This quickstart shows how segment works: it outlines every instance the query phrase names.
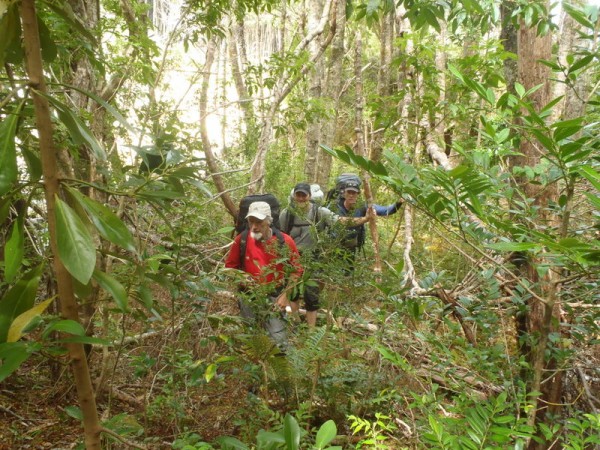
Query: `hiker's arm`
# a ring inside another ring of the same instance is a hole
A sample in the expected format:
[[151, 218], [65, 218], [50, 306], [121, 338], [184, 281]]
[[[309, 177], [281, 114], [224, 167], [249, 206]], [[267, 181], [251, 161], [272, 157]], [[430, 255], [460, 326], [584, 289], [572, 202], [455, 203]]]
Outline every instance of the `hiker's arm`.
[[339, 217], [339, 221], [346, 226], [350, 227], [364, 224], [373, 218], [377, 216], [376, 210], [372, 208], [368, 208], [366, 211], [364, 216], [358, 217]]
[[290, 277], [286, 286], [280, 295], [277, 297], [276, 302], [277, 306], [283, 311], [289, 306], [293, 312], [297, 312], [299, 309], [299, 301], [292, 301], [292, 296], [293, 290], [299, 282], [300, 276], [296, 274], [292, 274]]
[[286, 238], [286, 243], [290, 251], [289, 263], [296, 269], [289, 275], [285, 288], [276, 300], [276, 303], [281, 310], [285, 310], [286, 306], [290, 306], [293, 312], [297, 312], [299, 308], [299, 301], [291, 301], [293, 291], [301, 278], [303, 271], [303, 269], [300, 263], [300, 254], [294, 241], [290, 237]]
[[225, 268], [231, 268], [240, 269], [240, 239], [236, 238], [233, 243], [227, 256], [225, 263]]
[[391, 215], [397, 212], [400, 207], [402, 206], [403, 202], [402, 200], [397, 201], [397, 202], [387, 206], [377, 205], [373, 205], [376, 211], [378, 216], [386, 216]]

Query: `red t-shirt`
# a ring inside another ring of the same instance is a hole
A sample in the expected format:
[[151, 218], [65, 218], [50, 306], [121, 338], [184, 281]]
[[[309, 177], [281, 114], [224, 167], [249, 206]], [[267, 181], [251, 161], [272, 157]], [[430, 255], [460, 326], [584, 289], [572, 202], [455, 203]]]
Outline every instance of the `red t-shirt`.
[[282, 233], [286, 246], [289, 251], [289, 258], [286, 262], [281, 260], [287, 255], [274, 233], [268, 242], [260, 241], [255, 241], [248, 232], [246, 246], [245, 259], [243, 265], [240, 265], [240, 248], [241, 234], [236, 237], [225, 263], [225, 267], [230, 268], [238, 268], [250, 274], [261, 284], [266, 284], [276, 281], [283, 281], [286, 272], [284, 265], [287, 264], [293, 267], [292, 273], [299, 275], [303, 274], [299, 261], [299, 253], [296, 244], [289, 235]]

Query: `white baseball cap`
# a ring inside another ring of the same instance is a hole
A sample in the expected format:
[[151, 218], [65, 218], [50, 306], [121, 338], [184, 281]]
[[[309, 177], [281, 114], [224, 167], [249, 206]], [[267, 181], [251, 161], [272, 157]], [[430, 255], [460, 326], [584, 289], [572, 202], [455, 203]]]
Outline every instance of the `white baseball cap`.
[[261, 221], [271, 217], [271, 210], [270, 206], [267, 202], [259, 201], [258, 202], [254, 202], [250, 204], [248, 213], [245, 218], [253, 217]]

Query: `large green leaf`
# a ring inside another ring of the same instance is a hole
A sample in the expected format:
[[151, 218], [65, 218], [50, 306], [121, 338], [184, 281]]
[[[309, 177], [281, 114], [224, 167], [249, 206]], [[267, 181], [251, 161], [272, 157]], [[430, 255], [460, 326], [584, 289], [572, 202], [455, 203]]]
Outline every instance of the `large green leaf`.
[[65, 267], [71, 275], [83, 284], [87, 284], [91, 277], [95, 267], [96, 261], [96, 250], [91, 236], [81, 219], [76, 214], [70, 207], [57, 196], [56, 199], [56, 208], [57, 244], [59, 256]]
[[122, 221], [106, 206], [88, 197], [83, 195], [78, 191], [74, 189], [68, 188], [68, 192], [72, 195], [85, 210], [88, 214], [90, 219], [102, 237], [115, 244], [129, 251], [136, 253], [136, 249], [133, 237], [128, 229]]
[[42, 271], [43, 266], [41, 265], [26, 273], [4, 296], [0, 301], [0, 343], [6, 342], [7, 335], [11, 324], [15, 318], [32, 307], [34, 303], [38, 286]]
[[221, 436], [216, 439], [216, 442], [218, 442], [222, 450], [248, 450], [249, 448], [248, 446], [237, 439], [233, 437], [227, 436]]
[[284, 421], [284, 434], [286, 445], [286, 450], [296, 450], [299, 448], [301, 435], [300, 428], [295, 418], [291, 414], [286, 414]]
[[337, 426], [333, 420], [328, 420], [320, 427], [318, 431], [316, 436], [315, 445], [318, 449], [322, 449], [332, 441], [336, 437], [337, 433]]
[[0, 197], [9, 192], [13, 185], [17, 181], [18, 175], [15, 144], [15, 138], [18, 120], [18, 115], [15, 111], [15, 114], [9, 114], [0, 124]]
[[21, 265], [24, 253], [24, 221], [22, 216], [20, 215], [14, 223], [11, 233], [4, 250], [5, 258], [5, 267], [4, 274], [7, 282], [12, 282], [18, 271]]
[[120, 282], [110, 275], [97, 269], [93, 273], [93, 277], [101, 287], [111, 294], [121, 312], [128, 312], [128, 298], [126, 290]]
[[18, 9], [18, 2], [12, 2], [8, 9], [0, 19], [0, 66], [4, 66], [5, 63], [20, 63], [23, 57], [23, 52], [21, 44], [21, 24]]
[[35, 343], [12, 342], [10, 343], [0, 343], [0, 360], [3, 362], [0, 365], [0, 383], [16, 370], [24, 361], [28, 359], [33, 352], [39, 349], [39, 344]]

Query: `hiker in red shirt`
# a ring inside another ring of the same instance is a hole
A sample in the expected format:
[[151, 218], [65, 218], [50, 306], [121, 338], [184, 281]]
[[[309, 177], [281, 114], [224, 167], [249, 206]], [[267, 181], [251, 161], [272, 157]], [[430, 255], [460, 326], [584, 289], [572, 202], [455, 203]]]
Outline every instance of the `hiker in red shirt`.
[[[296, 245], [291, 237], [272, 227], [271, 209], [268, 203], [259, 201], [250, 204], [247, 216], [248, 228], [236, 237], [225, 262], [226, 267], [244, 271], [249, 275], [240, 290], [241, 296], [239, 303], [242, 317], [252, 321], [260, 318], [269, 333], [281, 348], [280, 336], [285, 333], [285, 322], [270, 313], [273, 308], [282, 312], [298, 311], [298, 301], [289, 301], [294, 298], [293, 291], [302, 274], [302, 268], [299, 262], [299, 254]], [[264, 303], [265, 298], [267, 300], [266, 309]]]

